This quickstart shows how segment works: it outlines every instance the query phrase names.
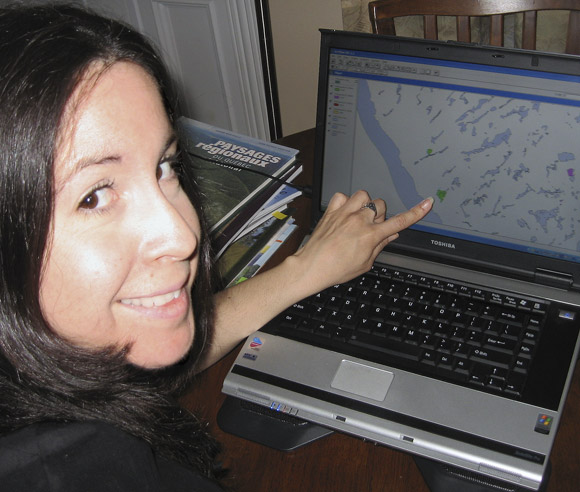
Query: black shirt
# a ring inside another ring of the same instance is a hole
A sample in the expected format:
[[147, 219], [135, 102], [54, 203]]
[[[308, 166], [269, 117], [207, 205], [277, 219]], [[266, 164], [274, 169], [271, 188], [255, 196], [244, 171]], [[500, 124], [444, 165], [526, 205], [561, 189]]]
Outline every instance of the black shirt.
[[221, 488], [188, 468], [155, 455], [151, 447], [144, 441], [103, 422], [83, 423], [43, 423], [30, 426], [0, 438], [0, 489], [4, 492], [93, 492], [183, 492], [188, 491], [219, 492]]

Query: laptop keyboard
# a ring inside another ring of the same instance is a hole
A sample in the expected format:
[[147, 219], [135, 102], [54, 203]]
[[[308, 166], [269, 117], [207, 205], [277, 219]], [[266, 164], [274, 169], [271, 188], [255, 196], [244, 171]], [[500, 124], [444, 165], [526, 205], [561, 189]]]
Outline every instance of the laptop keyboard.
[[266, 327], [265, 331], [394, 367], [398, 367], [446, 381], [458, 383], [485, 391], [516, 399], [521, 396], [542, 330], [549, 303], [486, 290], [386, 267], [374, 267], [370, 272], [345, 284], [337, 285], [294, 305]]

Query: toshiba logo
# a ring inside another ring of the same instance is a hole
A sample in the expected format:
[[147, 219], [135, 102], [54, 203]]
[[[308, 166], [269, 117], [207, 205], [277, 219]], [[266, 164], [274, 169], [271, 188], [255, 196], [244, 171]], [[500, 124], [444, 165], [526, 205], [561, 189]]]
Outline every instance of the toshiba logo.
[[451, 249], [455, 249], [455, 244], [453, 243], [449, 243], [436, 240], [431, 240], [431, 243], [436, 246], [443, 247]]

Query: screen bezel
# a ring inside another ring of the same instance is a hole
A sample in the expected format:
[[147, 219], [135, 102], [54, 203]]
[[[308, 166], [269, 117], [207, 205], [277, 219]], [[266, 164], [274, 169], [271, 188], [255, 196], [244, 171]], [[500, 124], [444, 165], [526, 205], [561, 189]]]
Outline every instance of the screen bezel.
[[[468, 44], [339, 31], [322, 29], [314, 160], [312, 222], [313, 228], [324, 212], [321, 200], [321, 188], [323, 173], [324, 146], [326, 130], [329, 65], [330, 54], [333, 48], [455, 61], [470, 63], [480, 63], [498, 67], [513, 68], [580, 76], [580, 59], [575, 56]], [[408, 229], [401, 232], [400, 237], [389, 246], [389, 250], [433, 260], [532, 281], [542, 272], [541, 278], [562, 275], [562, 288], [579, 288], [580, 264], [532, 253], [526, 253], [496, 246], [429, 233], [414, 229]]]

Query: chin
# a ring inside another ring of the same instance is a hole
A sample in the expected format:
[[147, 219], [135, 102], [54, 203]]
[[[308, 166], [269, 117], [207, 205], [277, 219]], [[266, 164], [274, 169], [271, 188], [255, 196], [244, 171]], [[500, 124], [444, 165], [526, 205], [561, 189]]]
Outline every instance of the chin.
[[165, 339], [162, 343], [156, 344], [152, 343], [146, 347], [142, 349], [135, 345], [131, 349], [128, 355], [128, 360], [135, 365], [147, 369], [162, 369], [173, 365], [181, 361], [186, 357], [190, 350], [193, 342], [193, 334], [182, 337], [177, 337], [169, 343]]

